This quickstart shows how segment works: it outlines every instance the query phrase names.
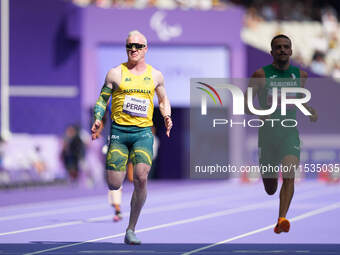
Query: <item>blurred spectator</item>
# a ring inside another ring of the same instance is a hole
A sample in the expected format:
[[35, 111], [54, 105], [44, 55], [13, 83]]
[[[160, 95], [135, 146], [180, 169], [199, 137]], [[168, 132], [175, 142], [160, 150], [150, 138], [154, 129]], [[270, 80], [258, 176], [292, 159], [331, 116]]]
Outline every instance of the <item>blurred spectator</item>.
[[96, 0], [95, 3], [98, 7], [107, 8], [113, 7], [112, 6], [112, 0]]
[[317, 51], [314, 54], [312, 62], [310, 67], [313, 72], [319, 75], [323, 75], [321, 76], [327, 75], [327, 66], [325, 62], [325, 57], [324, 53]]
[[62, 152], [61, 157], [62, 155], [62, 160], [67, 171], [71, 179], [71, 181], [75, 181], [78, 179], [79, 173], [79, 165], [80, 161], [84, 158], [85, 154], [85, 146], [80, 136], [79, 127], [75, 126], [76, 125], [72, 125], [67, 127], [65, 134]]
[[54, 174], [47, 169], [46, 162], [41, 152], [41, 148], [39, 145], [35, 145], [35, 146], [28, 149], [25, 153], [26, 154], [21, 154], [20, 159], [21, 163], [20, 166], [21, 170], [24, 170], [29, 177], [30, 178], [26, 181], [33, 180], [38, 180], [49, 181], [53, 180], [54, 176]]
[[150, 7], [155, 7], [161, 9], [165, 9], [170, 10], [178, 8], [185, 9], [190, 9], [209, 10], [213, 8], [219, 9], [227, 7], [228, 0], [72, 0], [73, 3], [83, 7], [85, 7], [92, 4], [104, 8], [111, 8], [109, 7], [118, 8], [135, 8], [140, 9]]
[[273, 5], [265, 5], [262, 9], [261, 13], [265, 20], [270, 21], [276, 20], [277, 18], [277, 9], [276, 11]]
[[84, 7], [89, 5], [93, 3], [93, 1], [91, 0], [72, 0], [73, 3], [80, 6]]
[[150, 4], [152, 6], [154, 6], [160, 9], [164, 9], [171, 10], [177, 8], [178, 5], [176, 1], [166, 0], [153, 0], [155, 1], [151, 1]]
[[[267, 51], [266, 42], [280, 30], [280, 33], [289, 34], [294, 41], [293, 57], [295, 61], [304, 66], [309, 67], [316, 73], [320, 75], [333, 75], [338, 73], [338, 66], [333, 64], [340, 58], [340, 47], [339, 43], [340, 37], [340, 29], [338, 21], [336, 9], [327, 5], [330, 1], [303, 0], [299, 1], [289, 0], [282, 1], [266, 0], [249, 0], [245, 1], [231, 0], [232, 2], [244, 5], [247, 9], [245, 17], [245, 27], [242, 32], [242, 39], [247, 43], [257, 48]], [[340, 8], [339, 4], [335, 7]]]
[[150, 0], [136, 0], [134, 6], [134, 7], [138, 9], [142, 9], [148, 7], [150, 3]]
[[311, 20], [311, 18], [305, 15], [304, 8], [305, 10], [303, 3], [298, 1], [294, 1], [296, 2], [293, 2], [291, 11], [290, 16], [289, 18], [296, 21], [306, 21]]
[[331, 30], [334, 29], [335, 24], [337, 21], [335, 8], [329, 6], [325, 8], [320, 12], [320, 10], [324, 4], [322, 1], [304, 0], [297, 1], [293, 0], [278, 1], [274, 0], [248, 0], [246, 1], [230, 0], [230, 2], [240, 5], [242, 5], [248, 9], [255, 8], [262, 18], [266, 21], [272, 21], [277, 20], [284, 21], [299, 21], [322, 20], [326, 27]]
[[294, 61], [300, 65], [300, 66], [305, 67], [306, 67], [306, 64], [300, 52], [301, 51], [296, 50], [294, 56]]
[[10, 182], [10, 178], [9, 174], [5, 169], [4, 165], [5, 149], [5, 142], [1, 136], [0, 138], [0, 186], [4, 184], [6, 185]]
[[335, 49], [339, 47], [339, 42], [337, 34], [335, 34], [337, 33], [333, 34], [329, 40], [328, 45], [329, 50], [331, 50]]
[[3, 169], [4, 156], [5, 152], [5, 142], [1, 136], [0, 139], [0, 170]]
[[41, 149], [39, 145], [37, 145], [33, 148], [35, 149], [28, 155], [30, 159], [31, 165], [36, 172], [42, 177], [43, 177], [46, 171], [46, 166], [44, 158], [43, 158], [41, 153]]
[[312, 38], [312, 45], [315, 51], [315, 52], [319, 52], [326, 53], [328, 49], [328, 42], [326, 38], [323, 33], [319, 33], [317, 37]]
[[332, 73], [332, 77], [339, 82], [340, 82], [340, 65], [339, 63], [335, 63], [333, 69]]
[[334, 8], [333, 8], [329, 6], [322, 10], [322, 14], [321, 19], [324, 30], [327, 38], [329, 39], [335, 36], [336, 36], [338, 29], [338, 23], [337, 14]]
[[245, 26], [251, 29], [255, 29], [259, 22], [262, 22], [263, 20], [259, 15], [259, 14], [256, 8], [252, 7], [248, 9], [247, 10], [245, 17]]
[[[212, 8], [213, 4], [211, 0], [177, 0], [177, 2], [180, 8], [185, 9], [193, 9], [208, 10]], [[173, 2], [175, 2], [174, 0]]]

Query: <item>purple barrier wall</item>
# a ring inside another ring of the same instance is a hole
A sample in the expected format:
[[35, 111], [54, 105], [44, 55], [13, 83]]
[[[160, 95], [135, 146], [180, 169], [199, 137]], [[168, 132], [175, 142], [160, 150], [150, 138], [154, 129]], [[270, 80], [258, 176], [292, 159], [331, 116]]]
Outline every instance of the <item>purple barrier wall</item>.
[[67, 37], [66, 28], [67, 17], [75, 11], [76, 7], [63, 1], [57, 0], [43, 1], [45, 0], [11, 0], [10, 5], [10, 84], [13, 88], [28, 86], [42, 86], [44, 87], [55, 86], [62, 90], [63, 86], [74, 87], [77, 92], [74, 96], [66, 97], [50, 95], [51, 96], [16, 96], [12, 95], [10, 99], [10, 130], [15, 133], [21, 132], [39, 134], [59, 134], [63, 132], [66, 125], [70, 123], [80, 123], [80, 117], [79, 54], [79, 43]]

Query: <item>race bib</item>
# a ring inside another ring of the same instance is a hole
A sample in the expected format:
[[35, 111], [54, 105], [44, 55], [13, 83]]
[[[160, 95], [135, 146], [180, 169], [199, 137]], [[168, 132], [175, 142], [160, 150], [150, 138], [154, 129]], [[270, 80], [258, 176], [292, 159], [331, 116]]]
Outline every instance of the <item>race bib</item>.
[[132, 116], [144, 117], [145, 119], [147, 116], [148, 110], [150, 102], [148, 99], [140, 98], [135, 97], [126, 95], [125, 98], [123, 106], [123, 112], [128, 114]]

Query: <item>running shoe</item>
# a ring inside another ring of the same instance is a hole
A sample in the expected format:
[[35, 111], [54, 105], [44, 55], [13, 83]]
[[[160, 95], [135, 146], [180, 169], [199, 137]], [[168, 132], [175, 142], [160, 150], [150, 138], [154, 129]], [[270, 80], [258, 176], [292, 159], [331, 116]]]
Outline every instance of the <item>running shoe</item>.
[[277, 224], [274, 229], [274, 232], [278, 234], [280, 234], [282, 232], [289, 232], [290, 227], [290, 223], [287, 219], [283, 217], [279, 217]]
[[135, 233], [130, 229], [129, 228], [126, 232], [126, 233], [124, 241], [125, 244], [134, 245], [140, 245], [141, 243], [141, 241], [137, 238]]

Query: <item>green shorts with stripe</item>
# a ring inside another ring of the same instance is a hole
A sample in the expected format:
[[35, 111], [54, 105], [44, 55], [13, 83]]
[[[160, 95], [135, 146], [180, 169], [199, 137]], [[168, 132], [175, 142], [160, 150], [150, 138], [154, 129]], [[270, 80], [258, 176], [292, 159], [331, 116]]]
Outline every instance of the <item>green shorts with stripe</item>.
[[109, 148], [106, 159], [106, 170], [122, 171], [126, 171], [126, 166], [128, 159], [132, 161], [133, 165], [140, 163], [144, 163], [151, 166], [152, 165], [153, 149], [153, 142], [154, 138], [150, 127], [124, 126], [112, 123], [111, 130], [110, 143]]
[[[265, 127], [259, 129], [259, 138], [258, 142], [259, 152], [259, 161], [260, 165], [270, 167], [279, 166], [282, 162], [283, 158], [288, 155], [295, 155], [300, 161], [300, 142], [298, 130], [295, 128], [271, 128]], [[277, 171], [267, 171], [266, 173], [261, 175], [266, 178], [276, 178], [278, 175]]]

